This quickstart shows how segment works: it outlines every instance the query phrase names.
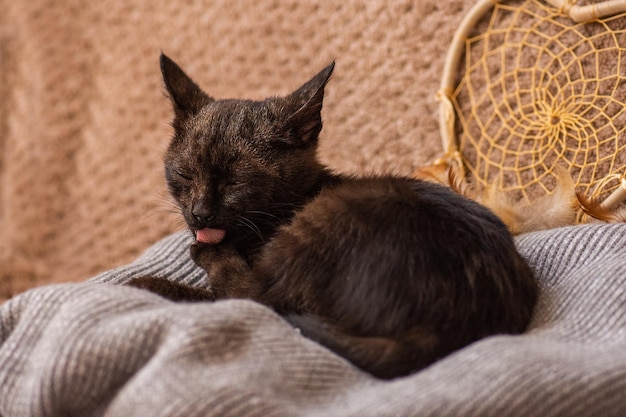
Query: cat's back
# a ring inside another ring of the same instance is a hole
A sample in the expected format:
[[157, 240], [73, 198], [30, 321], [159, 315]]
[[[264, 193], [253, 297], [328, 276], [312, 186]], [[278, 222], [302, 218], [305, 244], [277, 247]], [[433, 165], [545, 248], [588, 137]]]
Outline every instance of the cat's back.
[[386, 260], [385, 252], [401, 250], [403, 254], [416, 253], [445, 253], [466, 246], [473, 241], [479, 243], [475, 249], [506, 243], [505, 247], [512, 248], [512, 238], [503, 222], [487, 208], [464, 197], [444, 186], [412, 178], [389, 176], [373, 176], [361, 178], [347, 178], [326, 188], [297, 214], [291, 224], [285, 230], [288, 234], [296, 232], [298, 240], [309, 240], [308, 244], [320, 247], [318, 252], [326, 252], [320, 248], [331, 246], [342, 254], [347, 256], [341, 246], [345, 243], [359, 244], [358, 251], [352, 250], [353, 254], [362, 256], [365, 250], [373, 250], [371, 258], [380, 262]]
[[[497, 322], [509, 313], [517, 330], [522, 331], [530, 316], [536, 293], [535, 283], [530, 270], [516, 250], [512, 237], [501, 220], [486, 208], [440, 185], [405, 177], [383, 176], [345, 179], [337, 185], [326, 188], [297, 214], [289, 225], [282, 228], [266, 249], [265, 268], [270, 269], [282, 294], [295, 294], [298, 303], [348, 322], [353, 319], [360, 332], [393, 333], [408, 329], [418, 321], [475, 320], [486, 326], [498, 326]], [[471, 304], [490, 298], [490, 311], [469, 311]], [[391, 316], [386, 328], [378, 319]], [[520, 308], [504, 307], [510, 302]], [[464, 318], [457, 317], [454, 309], [458, 310]]]

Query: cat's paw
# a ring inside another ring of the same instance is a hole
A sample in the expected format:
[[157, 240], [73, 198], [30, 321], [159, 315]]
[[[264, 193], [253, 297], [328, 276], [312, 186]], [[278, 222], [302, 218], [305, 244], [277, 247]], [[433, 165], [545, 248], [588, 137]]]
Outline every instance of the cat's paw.
[[236, 269], [249, 268], [246, 262], [232, 244], [224, 242], [217, 244], [208, 244], [197, 241], [191, 245], [190, 250], [191, 259], [199, 266], [207, 271], [209, 277], [218, 271], [225, 268], [232, 269]]
[[191, 245], [190, 250], [190, 255], [192, 260], [199, 266], [209, 272], [211, 266], [219, 261], [221, 251], [218, 249], [218, 245], [211, 245], [200, 242], [196, 242]]
[[231, 244], [227, 243], [216, 244], [210, 245], [197, 242], [190, 247], [191, 257], [193, 261], [207, 272], [209, 282], [211, 286], [211, 290], [216, 299], [225, 298], [250, 298], [259, 292], [258, 286], [253, 277], [250, 266], [247, 262]]

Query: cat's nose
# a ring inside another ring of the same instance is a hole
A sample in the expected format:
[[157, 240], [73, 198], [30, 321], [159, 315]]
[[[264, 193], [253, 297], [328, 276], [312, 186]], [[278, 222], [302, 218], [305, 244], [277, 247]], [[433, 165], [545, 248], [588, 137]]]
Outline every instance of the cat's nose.
[[208, 207], [204, 203], [200, 202], [196, 202], [192, 207], [191, 213], [196, 221], [204, 226], [208, 224], [212, 216]]

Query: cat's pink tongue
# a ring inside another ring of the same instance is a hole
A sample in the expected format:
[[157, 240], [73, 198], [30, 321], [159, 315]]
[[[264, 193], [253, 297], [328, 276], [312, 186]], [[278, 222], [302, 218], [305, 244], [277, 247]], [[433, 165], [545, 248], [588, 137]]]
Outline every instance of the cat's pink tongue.
[[204, 228], [196, 232], [196, 241], [207, 244], [218, 244], [224, 239], [225, 235], [225, 230], [218, 229]]

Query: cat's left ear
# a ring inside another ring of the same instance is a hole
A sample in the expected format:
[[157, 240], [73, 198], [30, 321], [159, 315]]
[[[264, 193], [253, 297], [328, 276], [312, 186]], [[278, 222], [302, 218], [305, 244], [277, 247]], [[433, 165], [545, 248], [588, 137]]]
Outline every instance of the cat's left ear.
[[323, 105], [324, 91], [325, 87], [333, 72], [335, 63], [333, 62], [316, 75], [310, 80], [288, 96], [286, 98], [296, 110], [289, 116], [284, 126], [284, 135], [280, 140], [293, 146], [302, 146], [315, 143], [322, 128], [321, 110]]

